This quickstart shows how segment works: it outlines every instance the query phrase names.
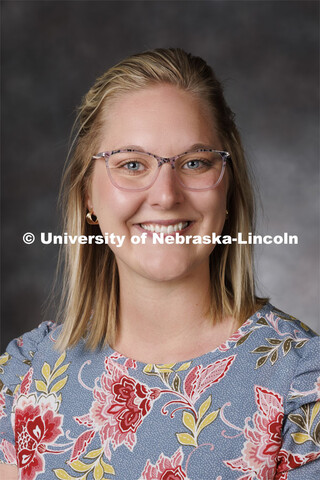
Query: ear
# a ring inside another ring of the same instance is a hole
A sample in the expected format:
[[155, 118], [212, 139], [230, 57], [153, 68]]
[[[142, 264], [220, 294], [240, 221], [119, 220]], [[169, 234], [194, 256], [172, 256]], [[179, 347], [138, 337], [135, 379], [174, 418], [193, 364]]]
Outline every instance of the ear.
[[85, 201], [87, 207], [89, 211], [89, 212], [93, 212], [94, 210], [92, 199], [91, 188], [89, 187], [86, 194]]

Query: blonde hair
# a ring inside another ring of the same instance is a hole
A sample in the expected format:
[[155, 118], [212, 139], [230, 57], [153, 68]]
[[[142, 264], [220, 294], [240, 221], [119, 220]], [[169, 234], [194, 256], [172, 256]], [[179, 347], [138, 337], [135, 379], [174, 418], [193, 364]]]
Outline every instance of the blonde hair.
[[[212, 70], [203, 59], [191, 55], [180, 49], [155, 49], [131, 56], [111, 68], [99, 78], [83, 99], [78, 114], [75, 125], [77, 131], [62, 185], [62, 197], [64, 217], [64, 231], [71, 235], [90, 235], [99, 233], [99, 227], [86, 222], [86, 197], [93, 167], [92, 156], [97, 153], [102, 123], [102, 112], [108, 108], [108, 103], [126, 93], [163, 83], [171, 84], [203, 100], [212, 110], [223, 149], [231, 153], [232, 165], [230, 170], [231, 184], [229, 188], [227, 206], [229, 214], [222, 233], [235, 237], [239, 231], [245, 236], [253, 230], [254, 206], [252, 188], [240, 137], [234, 121], [234, 115], [224, 100], [222, 87]], [[116, 261], [113, 253], [107, 245], [87, 245], [77, 244], [64, 246], [64, 277], [60, 315], [64, 324], [57, 345], [61, 349], [76, 345], [80, 339], [85, 338], [87, 348], [93, 349], [107, 343], [114, 344], [117, 333], [117, 320], [119, 305], [119, 282]], [[232, 316], [242, 322], [252, 314], [259, 303], [264, 303], [265, 299], [255, 298], [252, 246], [243, 244], [234, 243], [225, 245], [216, 245], [210, 257], [211, 287], [211, 299], [210, 314], [216, 321], [225, 316]]]

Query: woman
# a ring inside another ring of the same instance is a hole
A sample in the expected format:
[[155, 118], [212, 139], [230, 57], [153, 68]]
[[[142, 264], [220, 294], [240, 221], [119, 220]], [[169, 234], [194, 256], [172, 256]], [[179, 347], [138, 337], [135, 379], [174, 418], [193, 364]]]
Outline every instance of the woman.
[[[88, 479], [149, 480], [304, 479], [319, 478], [320, 413], [319, 395], [320, 374], [314, 363], [319, 350], [318, 338], [309, 328], [255, 296], [251, 246], [234, 242], [220, 243], [221, 237], [235, 238], [240, 231], [244, 237], [253, 230], [253, 199], [241, 142], [232, 114], [223, 97], [221, 85], [204, 61], [179, 49], [159, 49], [130, 57], [104, 73], [84, 98], [78, 117], [79, 129], [64, 182], [66, 230], [71, 235], [86, 235], [91, 243], [70, 245], [66, 249], [63, 324], [42, 323], [37, 329], [10, 343], [2, 359], [2, 433], [0, 474], [23, 479]], [[94, 242], [101, 232], [109, 245]], [[203, 242], [214, 233], [217, 242]]]

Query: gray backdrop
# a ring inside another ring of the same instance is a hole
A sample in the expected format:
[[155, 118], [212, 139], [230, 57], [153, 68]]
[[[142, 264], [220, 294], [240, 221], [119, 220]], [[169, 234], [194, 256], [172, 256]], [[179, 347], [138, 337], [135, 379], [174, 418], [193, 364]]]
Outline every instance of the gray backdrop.
[[[256, 252], [259, 291], [270, 298], [276, 306], [298, 317], [319, 331], [319, 156], [318, 63], [319, 3], [315, 1], [40, 1], [12, 1], [2, 1], [2, 317], [3, 349], [9, 339], [37, 325], [44, 319], [43, 304], [49, 294], [58, 254], [57, 246], [43, 246], [39, 241], [30, 246], [23, 244], [22, 235], [29, 231], [37, 235], [42, 231], [60, 233], [56, 205], [59, 184], [75, 108], [96, 77], [123, 57], [149, 48], [179, 46], [206, 59], [224, 82], [227, 100], [235, 112], [248, 157], [253, 166], [264, 210], [259, 213], [258, 233], [276, 234], [286, 232], [299, 235], [299, 245], [257, 247]], [[54, 305], [48, 315], [54, 320]]]

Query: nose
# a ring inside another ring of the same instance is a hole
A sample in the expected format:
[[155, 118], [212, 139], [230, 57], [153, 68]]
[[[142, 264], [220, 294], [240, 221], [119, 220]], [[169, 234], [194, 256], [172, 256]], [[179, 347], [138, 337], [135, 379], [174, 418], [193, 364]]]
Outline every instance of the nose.
[[159, 172], [154, 184], [150, 187], [148, 199], [151, 205], [159, 207], [165, 209], [169, 209], [182, 202], [184, 198], [183, 190], [176, 177], [175, 171], [170, 164], [166, 163], [159, 168]]

